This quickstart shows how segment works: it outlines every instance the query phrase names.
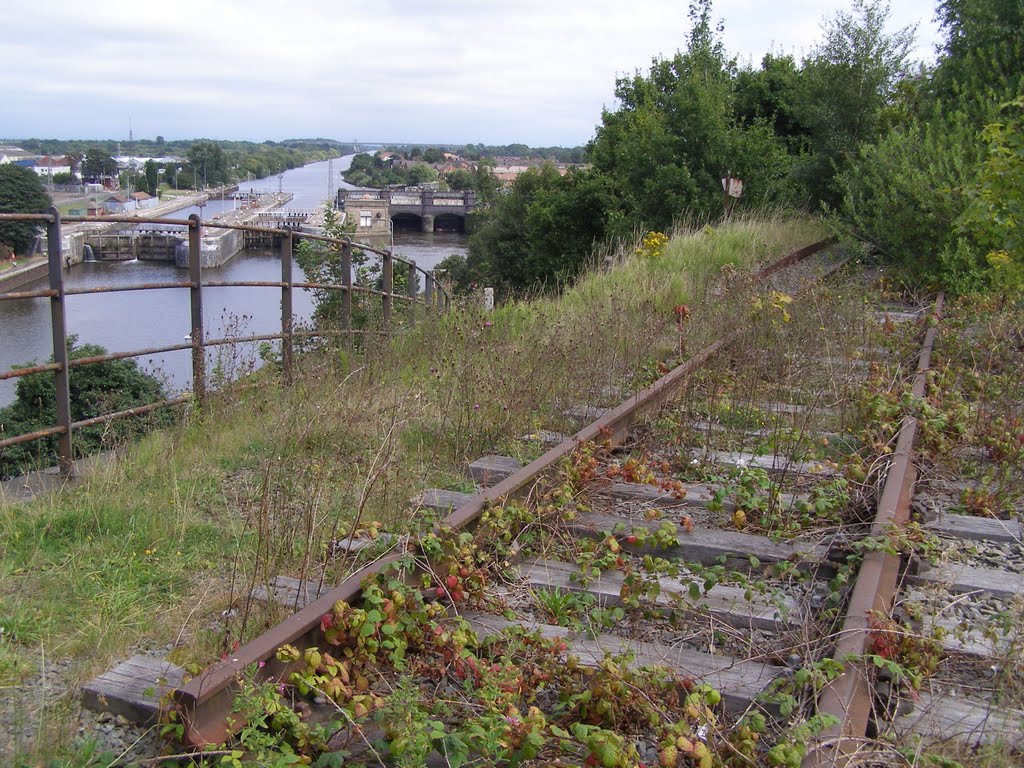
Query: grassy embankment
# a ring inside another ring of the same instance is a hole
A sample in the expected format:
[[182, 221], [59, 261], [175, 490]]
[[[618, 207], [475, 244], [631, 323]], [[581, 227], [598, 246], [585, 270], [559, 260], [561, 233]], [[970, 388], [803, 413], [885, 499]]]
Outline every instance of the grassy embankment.
[[[326, 557], [330, 542], [373, 520], [398, 533], [411, 527], [405, 499], [430, 486], [466, 490], [464, 463], [488, 452], [534, 456], [541, 448], [519, 438], [539, 428], [570, 428], [560, 412], [574, 403], [613, 405], [626, 391], [656, 377], [658, 362], [678, 358], [681, 342], [673, 308], [685, 302], [695, 309], [685, 342], [692, 347], [711, 335], [715, 301], [703, 301], [709, 285], [727, 264], [742, 272], [825, 236], [817, 221], [769, 219], [735, 221], [719, 229], [676, 233], [661, 255], [632, 257], [610, 274], [593, 273], [563, 296], [507, 305], [488, 315], [468, 307], [428, 321], [360, 353], [305, 356], [294, 386], [287, 387], [272, 373], [257, 374], [258, 386], [240, 386], [218, 394], [202, 412], [191, 412], [179, 427], [150, 435], [71, 490], [0, 510], [0, 690], [16, 691], [21, 682], [54, 660], [73, 660], [66, 683], [77, 684], [141, 647], [173, 645], [172, 660], [201, 667], [236, 641], [247, 639], [275, 619], [240, 601], [250, 587], [278, 574], [337, 581], [353, 563]], [[58, 755], [73, 737], [74, 701], [63, 700], [35, 720], [33, 742], [13, 745], [22, 755]]]

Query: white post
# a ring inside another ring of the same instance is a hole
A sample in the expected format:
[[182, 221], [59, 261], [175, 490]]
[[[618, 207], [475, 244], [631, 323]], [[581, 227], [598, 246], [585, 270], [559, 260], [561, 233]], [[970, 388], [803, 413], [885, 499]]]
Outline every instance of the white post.
[[489, 312], [494, 310], [494, 290], [491, 286], [484, 289], [484, 310]]

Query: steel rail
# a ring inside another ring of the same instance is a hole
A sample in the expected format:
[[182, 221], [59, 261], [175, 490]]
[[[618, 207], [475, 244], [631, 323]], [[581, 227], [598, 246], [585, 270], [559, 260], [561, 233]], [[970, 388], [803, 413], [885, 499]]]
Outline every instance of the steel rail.
[[[851, 594], [846, 614], [834, 651], [834, 658], [845, 666], [843, 672], [819, 696], [817, 712], [838, 718], [838, 724], [824, 730], [802, 764], [804, 768], [828, 768], [847, 765], [864, 742], [871, 714], [873, 667], [864, 659], [870, 650], [870, 618], [876, 610], [888, 614], [896, 597], [901, 556], [875, 549], [864, 555]], [[903, 418], [869, 535], [880, 539], [888, 536], [894, 526], [904, 527], [909, 519], [913, 487], [917, 477], [914, 453], [919, 429], [918, 419], [909, 414]], [[932, 321], [924, 338], [911, 391], [914, 398], [924, 398], [939, 322], [942, 316], [944, 297], [940, 292], [931, 315]]]
[[[256, 639], [234, 651], [228, 658], [216, 662], [190, 681], [172, 691], [171, 696], [184, 727], [183, 740], [187, 745], [200, 748], [223, 742], [232, 734], [230, 716], [240, 677], [252, 668], [259, 679], [287, 679], [290, 666], [277, 660], [274, 653], [281, 645], [290, 644], [302, 650], [322, 641], [321, 618], [339, 600], [353, 602], [359, 597], [365, 579], [405, 556], [400, 553], [388, 556], [357, 572]], [[491, 503], [520, 494], [534, 485], [540, 476], [574, 451], [583, 443], [597, 439], [621, 442], [637, 417], [660, 404], [679, 386], [691, 377], [708, 360], [738, 339], [745, 329], [745, 323], [737, 321], [729, 331], [662, 377], [496, 485], [480, 492], [469, 502], [446, 516], [437, 529], [443, 532], [470, 528]], [[801, 255], [791, 265], [826, 248], [832, 240], [825, 240], [794, 252]], [[755, 282], [767, 277], [770, 266], [751, 276]], [[821, 278], [830, 275], [845, 265], [845, 260], [832, 266]]]
[[193, 399], [190, 393], [175, 398], [145, 405], [74, 422], [71, 429], [75, 430], [101, 424], [117, 419], [146, 414], [161, 408], [170, 407], [189, 402]]
[[56, 426], [43, 429], [6, 439], [0, 440], [0, 449], [9, 447], [23, 443], [44, 438], [50, 436], [65, 434], [66, 429], [60, 426]]
[[0, 373], [0, 381], [16, 378], [36, 373], [61, 370], [62, 366], [57, 363], [48, 363], [39, 365], [16, 368]]
[[40, 290], [17, 292], [0, 293], [0, 301], [39, 298], [52, 298], [58, 295], [57, 291], [50, 289], [40, 289]]

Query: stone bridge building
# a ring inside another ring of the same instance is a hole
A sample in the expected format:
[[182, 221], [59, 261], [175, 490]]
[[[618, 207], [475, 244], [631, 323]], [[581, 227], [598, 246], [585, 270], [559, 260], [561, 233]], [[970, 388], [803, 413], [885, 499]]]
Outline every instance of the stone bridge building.
[[427, 190], [346, 190], [338, 190], [337, 202], [338, 208], [345, 211], [347, 221], [355, 221], [355, 239], [368, 236], [388, 236], [390, 231], [412, 231], [433, 232], [437, 231], [466, 232], [466, 215], [475, 207], [476, 191], [443, 192]]

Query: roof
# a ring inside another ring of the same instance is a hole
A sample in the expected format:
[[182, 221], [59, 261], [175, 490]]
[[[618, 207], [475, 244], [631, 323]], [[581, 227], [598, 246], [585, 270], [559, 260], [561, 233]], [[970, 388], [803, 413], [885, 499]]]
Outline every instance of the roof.
[[127, 196], [120, 194], [115, 194], [110, 196], [107, 200], [107, 202], [125, 203], [129, 202], [129, 198]]
[[132, 193], [130, 197], [135, 200], [145, 200], [153, 197], [146, 192], [141, 190]]

